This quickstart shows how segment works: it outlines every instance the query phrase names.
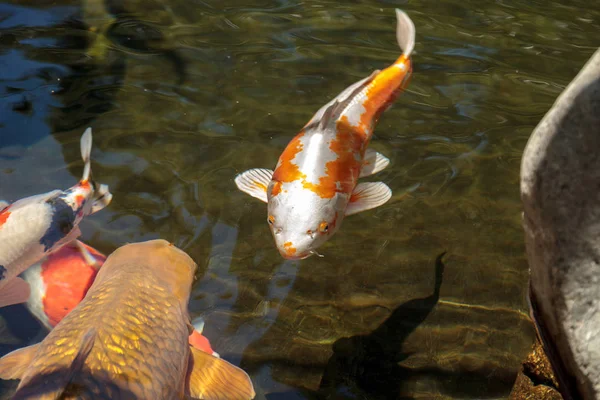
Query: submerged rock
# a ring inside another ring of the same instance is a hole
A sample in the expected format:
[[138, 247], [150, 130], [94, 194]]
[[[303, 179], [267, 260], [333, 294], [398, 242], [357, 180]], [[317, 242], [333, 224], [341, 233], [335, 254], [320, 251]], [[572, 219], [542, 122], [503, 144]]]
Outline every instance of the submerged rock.
[[600, 277], [600, 50], [598, 50], [561, 95], [533, 132], [524, 152], [521, 168], [521, 193], [524, 210], [524, 224], [527, 252], [531, 273], [530, 295], [536, 321], [559, 381], [559, 387], [565, 398], [600, 399]]
[[558, 384], [550, 363], [545, 353], [542, 345], [538, 338], [536, 339], [531, 352], [527, 357], [523, 364], [522, 368], [518, 375], [514, 386], [508, 400], [536, 399], [537, 400], [562, 400], [563, 398], [557, 389]]

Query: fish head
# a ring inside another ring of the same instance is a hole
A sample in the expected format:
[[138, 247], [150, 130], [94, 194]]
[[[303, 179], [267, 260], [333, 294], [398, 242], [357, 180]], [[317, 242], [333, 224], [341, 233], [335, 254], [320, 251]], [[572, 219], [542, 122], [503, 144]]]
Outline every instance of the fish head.
[[143, 242], [128, 244], [121, 247], [114, 251], [107, 259], [100, 270], [94, 283], [101, 282], [108, 277], [122, 269], [123, 265], [135, 266], [143, 269], [145, 273], [152, 275], [159, 281], [167, 285], [172, 293], [180, 300], [184, 309], [186, 308], [195, 274], [197, 265], [187, 253], [165, 240], [156, 239]]
[[279, 252], [286, 259], [304, 259], [312, 255], [317, 254], [316, 250], [337, 232], [340, 227], [344, 215], [343, 211], [348, 201], [347, 196], [342, 193], [336, 193], [330, 198], [321, 198], [312, 191], [304, 189], [296, 183], [284, 183], [284, 189], [279, 191], [275, 196], [272, 195], [273, 187], [280, 184], [276, 181], [272, 181], [269, 186], [268, 215], [267, 220]]
[[95, 190], [94, 183], [90, 181], [81, 181], [64, 192], [61, 198], [71, 209], [75, 218], [75, 224], [79, 223], [83, 217], [91, 214], [92, 204], [92, 199], [93, 199]]

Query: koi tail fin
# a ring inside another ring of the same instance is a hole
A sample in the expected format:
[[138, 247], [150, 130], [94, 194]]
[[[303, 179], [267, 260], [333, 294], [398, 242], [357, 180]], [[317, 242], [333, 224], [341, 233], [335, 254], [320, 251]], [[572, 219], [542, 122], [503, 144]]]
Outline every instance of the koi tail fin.
[[409, 58], [414, 48], [415, 42], [415, 38], [416, 30], [414, 24], [408, 15], [404, 12], [396, 8], [397, 24], [397, 40], [399, 47], [402, 49], [404, 58]]
[[84, 170], [82, 178], [82, 182], [90, 182], [94, 188], [95, 192], [92, 201], [92, 205], [90, 215], [106, 207], [112, 201], [112, 196], [107, 185], [103, 184], [97, 185], [92, 181], [91, 162], [92, 134], [92, 128], [88, 126], [81, 138], [80, 145], [81, 155], [84, 162]]
[[100, 184], [96, 190], [94, 196], [90, 214], [92, 214], [106, 207], [111, 202], [113, 195], [109, 191], [109, 187], [105, 184]]
[[86, 182], [90, 179], [91, 169], [91, 162], [90, 158], [92, 145], [92, 131], [91, 127], [88, 127], [83, 134], [80, 141], [80, 149], [82, 158], [84, 162], [84, 170], [82, 178], [82, 182]]

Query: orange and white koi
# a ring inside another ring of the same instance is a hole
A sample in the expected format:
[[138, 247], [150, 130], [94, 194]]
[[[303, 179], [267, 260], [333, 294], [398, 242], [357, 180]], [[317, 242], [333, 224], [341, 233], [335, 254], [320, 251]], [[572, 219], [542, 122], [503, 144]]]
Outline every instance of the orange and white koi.
[[21, 276], [30, 285], [31, 294], [25, 305], [28, 309], [49, 331], [53, 328], [82, 301], [95, 278], [99, 269], [106, 260], [106, 256], [89, 246], [79, 241], [75, 240], [63, 246], [26, 270]]
[[287, 259], [302, 259], [310, 256], [339, 229], [344, 217], [380, 206], [391, 198], [391, 189], [381, 182], [357, 183], [358, 178], [375, 174], [389, 165], [389, 158], [367, 148], [379, 117], [391, 104], [408, 83], [412, 72], [411, 54], [415, 43], [415, 27], [408, 15], [397, 9], [397, 41], [403, 53], [391, 66], [381, 71], [375, 71], [368, 77], [350, 86], [330, 102], [321, 108], [288, 145], [280, 157], [275, 170], [261, 169], [251, 169], [236, 176], [235, 183], [240, 190], [268, 204], [268, 222], [277, 246], [282, 256]]
[[92, 142], [92, 129], [88, 128], [81, 137], [81, 154], [85, 165], [82, 179], [74, 186], [65, 191], [57, 190], [19, 200], [9, 205], [5, 204], [0, 212], [0, 307], [25, 302], [30, 296], [30, 286], [22, 279], [17, 276], [47, 255], [55, 251], [80, 236], [79, 222], [85, 217], [102, 209], [110, 203], [112, 196], [106, 185], [98, 185], [91, 178], [91, 166], [90, 157]]
[[[49, 255], [28, 269], [21, 275], [31, 288], [31, 294], [26, 304], [28, 310], [50, 331], [82, 301], [101, 267], [106, 259], [105, 255], [78, 240], [74, 240]], [[190, 345], [213, 356], [219, 357], [218, 353], [214, 352], [208, 339], [203, 334], [204, 322], [201, 316], [191, 321], [194, 329], [189, 338]]]

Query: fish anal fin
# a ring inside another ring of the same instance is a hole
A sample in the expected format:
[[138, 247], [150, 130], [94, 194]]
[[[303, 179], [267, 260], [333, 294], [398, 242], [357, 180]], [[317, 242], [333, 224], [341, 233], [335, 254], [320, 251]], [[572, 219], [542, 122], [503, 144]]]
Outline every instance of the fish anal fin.
[[362, 167], [360, 173], [360, 177], [364, 177], [372, 175], [377, 173], [384, 169], [389, 165], [390, 161], [388, 158], [374, 150], [370, 149], [367, 149], [364, 158]]
[[24, 374], [31, 363], [40, 345], [36, 344], [13, 351], [4, 356], [0, 360], [0, 379], [6, 380], [15, 379], [20, 379]]
[[255, 396], [253, 385], [249, 377], [244, 371], [222, 359], [214, 357], [190, 346], [190, 361], [188, 365], [188, 372], [186, 384], [186, 394], [192, 399], [215, 400], [246, 400], [253, 399]]
[[392, 192], [391, 190], [387, 185], [382, 182], [368, 182], [364, 183], [359, 183], [355, 188], [352, 194], [345, 213], [346, 216], [354, 214], [380, 206], [387, 202], [391, 198]]
[[265, 169], [255, 168], [257, 169], [251, 169], [237, 175], [235, 179], [235, 183], [239, 190], [266, 203], [268, 202], [267, 193], [267, 189], [273, 175], [273, 170]]
[[3, 307], [26, 302], [29, 298], [31, 290], [29, 285], [26, 281], [19, 277], [15, 277], [10, 280], [0, 292], [0, 307]]

